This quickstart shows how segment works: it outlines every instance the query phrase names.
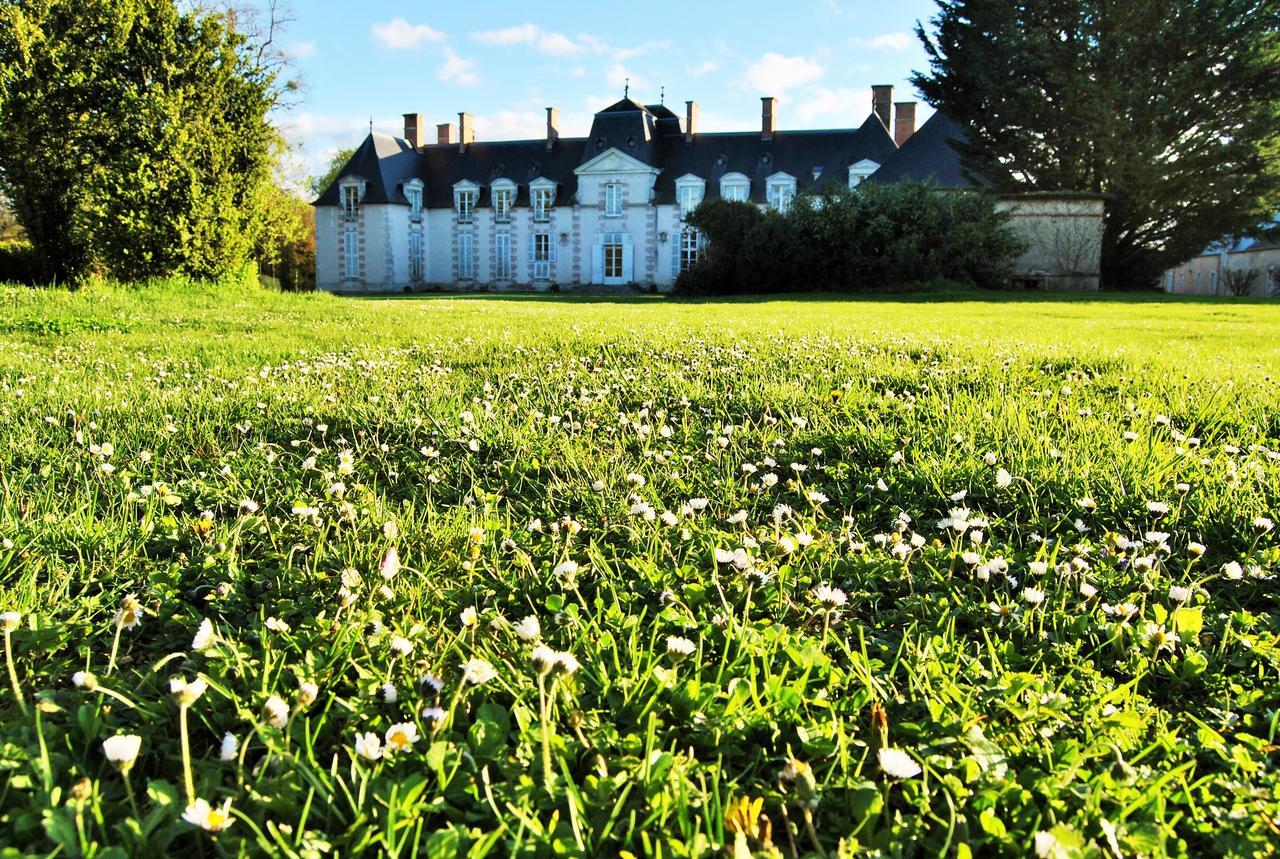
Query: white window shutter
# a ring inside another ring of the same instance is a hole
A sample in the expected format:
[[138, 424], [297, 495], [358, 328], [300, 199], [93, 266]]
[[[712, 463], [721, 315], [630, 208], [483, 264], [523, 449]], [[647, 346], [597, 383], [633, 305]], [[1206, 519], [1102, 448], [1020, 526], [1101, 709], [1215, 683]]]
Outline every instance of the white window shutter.
[[548, 234], [549, 260], [551, 263], [555, 263], [557, 258], [557, 236], [553, 233]]
[[633, 245], [628, 239], [623, 243], [622, 266], [622, 270], [624, 282], [631, 283], [635, 282], [633, 267], [634, 261]]
[[602, 242], [597, 240], [592, 249], [592, 269], [591, 284], [603, 284], [604, 276], [604, 255]]

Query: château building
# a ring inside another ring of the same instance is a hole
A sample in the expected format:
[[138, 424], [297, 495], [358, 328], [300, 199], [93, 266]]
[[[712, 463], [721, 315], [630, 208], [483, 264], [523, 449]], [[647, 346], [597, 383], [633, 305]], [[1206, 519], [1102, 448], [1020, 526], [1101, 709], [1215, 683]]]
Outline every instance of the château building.
[[[972, 189], [952, 143], [964, 134], [946, 115], [937, 112], [917, 130], [915, 102], [893, 102], [892, 86], [873, 86], [872, 110], [856, 128], [817, 130], [779, 130], [776, 98], [763, 97], [759, 131], [708, 133], [698, 131], [698, 104], [688, 101], [683, 119], [663, 105], [644, 105], [626, 98], [596, 113], [588, 137], [560, 137], [557, 109], [548, 108], [545, 138], [533, 140], [477, 142], [469, 113], [459, 113], [459, 124], [438, 124], [434, 142], [427, 140], [423, 115], [406, 114], [402, 138], [371, 132], [316, 202], [317, 288], [340, 293], [407, 292], [430, 289], [550, 290], [625, 289], [668, 291], [681, 271], [696, 263], [705, 242], [685, 217], [705, 199], [739, 200], [785, 211], [797, 195], [829, 183], [928, 181], [943, 189]], [[1097, 289], [1103, 210], [1102, 199], [1009, 196], [1000, 201], [1029, 248], [1017, 265], [1017, 281], [1040, 288]]]
[[[323, 290], [354, 293], [478, 287], [546, 290], [597, 287], [669, 288], [681, 270], [696, 262], [703, 242], [684, 217], [704, 200], [721, 198], [786, 209], [797, 194], [832, 180], [855, 186], [891, 163], [915, 132], [915, 102], [892, 103], [892, 86], [876, 86], [872, 111], [857, 128], [789, 131], [777, 128], [777, 99], [762, 98], [761, 128], [753, 132], [700, 133], [697, 102], [687, 102], [684, 120], [663, 105], [644, 105], [626, 98], [596, 113], [587, 138], [560, 137], [557, 110], [548, 107], [545, 139], [476, 142], [469, 114], [459, 114], [459, 123], [438, 125], [434, 142], [424, 139], [426, 128], [422, 114], [406, 114], [403, 138], [371, 132], [316, 203], [317, 285]], [[930, 120], [942, 130], [943, 116]]]

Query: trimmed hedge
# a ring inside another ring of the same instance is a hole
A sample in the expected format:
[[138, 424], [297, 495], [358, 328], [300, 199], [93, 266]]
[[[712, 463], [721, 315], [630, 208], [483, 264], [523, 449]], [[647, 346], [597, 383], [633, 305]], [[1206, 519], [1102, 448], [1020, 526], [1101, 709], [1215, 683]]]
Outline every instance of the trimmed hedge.
[[714, 200], [697, 207], [687, 221], [703, 233], [708, 243], [699, 263], [676, 279], [677, 294], [704, 295], [806, 291], [875, 292], [942, 280], [988, 288], [1004, 286], [1023, 245], [1011, 231], [1007, 216], [996, 211], [994, 197], [983, 193], [941, 191], [918, 182], [885, 185], [865, 184], [855, 190], [831, 185], [819, 195], [798, 197], [786, 214], [762, 210], [755, 204]]
[[9, 242], [0, 242], [0, 283], [11, 283], [34, 284], [38, 282], [39, 265], [34, 250], [27, 241], [11, 241]]

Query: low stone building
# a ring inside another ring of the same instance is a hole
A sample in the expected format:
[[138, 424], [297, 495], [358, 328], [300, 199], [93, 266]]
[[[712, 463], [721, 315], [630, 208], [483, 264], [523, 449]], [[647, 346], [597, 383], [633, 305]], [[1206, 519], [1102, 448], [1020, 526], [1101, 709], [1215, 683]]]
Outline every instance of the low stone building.
[[[722, 198], [785, 210], [799, 194], [836, 181], [854, 188], [863, 181], [927, 180], [942, 189], [973, 189], [952, 143], [962, 132], [948, 117], [937, 113], [917, 131], [914, 102], [893, 102], [891, 86], [875, 86], [871, 113], [853, 129], [779, 130], [776, 98], [763, 98], [759, 132], [700, 133], [697, 102], [687, 102], [684, 120], [663, 105], [644, 105], [626, 98], [596, 113], [587, 138], [561, 138], [557, 110], [548, 107], [544, 140], [476, 142], [469, 114], [459, 114], [459, 125], [438, 124], [434, 143], [427, 141], [424, 116], [406, 114], [403, 138], [371, 133], [316, 202], [317, 288], [346, 293], [455, 289], [530, 290], [630, 289], [669, 290], [681, 271], [698, 262], [704, 238], [684, 220], [702, 201]], [[1096, 289], [1102, 218], [1102, 201], [1077, 195], [1036, 195], [1003, 200], [1029, 249], [1017, 266], [1018, 280], [1045, 288]]]
[[1230, 295], [1280, 298], [1280, 241], [1268, 241], [1256, 238], [1224, 240], [1183, 264], [1166, 272], [1162, 279], [1162, 287], [1167, 293], [1189, 295]]

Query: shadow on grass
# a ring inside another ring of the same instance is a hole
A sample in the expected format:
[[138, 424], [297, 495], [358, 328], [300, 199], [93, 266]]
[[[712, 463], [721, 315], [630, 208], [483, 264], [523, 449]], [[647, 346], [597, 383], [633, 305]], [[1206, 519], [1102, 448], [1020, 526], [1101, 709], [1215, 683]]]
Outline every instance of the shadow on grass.
[[493, 292], [434, 292], [367, 294], [338, 294], [342, 297], [372, 301], [498, 301], [518, 303], [613, 304], [653, 304], [666, 303], [682, 305], [756, 304], [793, 302], [870, 303], [890, 302], [919, 304], [976, 302], [995, 304], [1043, 303], [1048, 304], [1181, 304], [1221, 306], [1280, 305], [1278, 299], [1252, 297], [1173, 295], [1153, 290], [1140, 292], [1048, 292], [1036, 290], [1010, 291], [953, 289], [933, 291], [907, 290], [866, 293], [812, 292], [796, 293], [749, 294], [728, 296], [677, 296], [647, 293], [599, 294], [595, 293]]

